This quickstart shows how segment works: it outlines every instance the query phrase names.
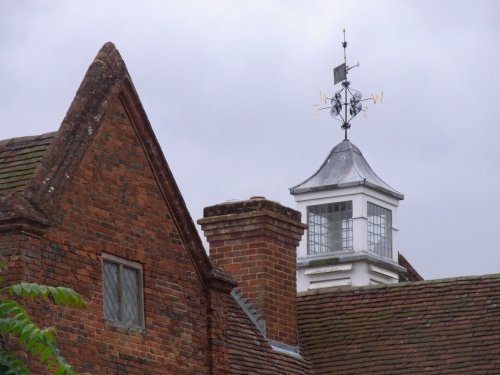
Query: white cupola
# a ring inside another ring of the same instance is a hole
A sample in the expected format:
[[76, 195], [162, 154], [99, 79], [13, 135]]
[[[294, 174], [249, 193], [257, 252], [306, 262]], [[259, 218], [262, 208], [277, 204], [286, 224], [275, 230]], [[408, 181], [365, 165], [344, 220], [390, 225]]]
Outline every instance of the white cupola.
[[298, 263], [297, 287], [299, 292], [312, 289], [344, 285], [355, 286], [384, 283], [394, 283], [399, 281], [399, 274], [407, 270], [398, 264], [397, 239], [398, 232], [397, 219], [397, 207], [404, 196], [379, 178], [369, 165], [358, 148], [347, 139], [335, 146], [317, 172], [308, 179], [290, 190], [307, 225], [307, 229], [298, 251]]

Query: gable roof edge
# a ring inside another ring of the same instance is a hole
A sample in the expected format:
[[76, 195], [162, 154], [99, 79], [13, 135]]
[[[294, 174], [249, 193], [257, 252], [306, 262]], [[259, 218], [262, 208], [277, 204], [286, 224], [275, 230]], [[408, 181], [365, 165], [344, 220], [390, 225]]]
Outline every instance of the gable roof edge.
[[150, 165], [165, 202], [172, 213], [178, 231], [205, 289], [211, 288], [214, 281], [220, 284], [228, 284], [227, 289], [232, 289], [231, 281], [226, 279], [220, 272], [212, 272], [212, 267], [195, 226], [147, 117], [123, 60], [113, 43], [107, 42], [100, 50], [88, 69], [54, 139], [41, 160], [26, 188], [23, 195], [35, 208], [42, 212], [51, 220], [58, 220], [52, 215], [58, 206], [61, 194], [82, 159], [94, 136], [100, 127], [111, 102], [118, 97], [124, 106]]
[[63, 120], [53, 141], [40, 161], [25, 189], [24, 196], [49, 217], [58, 205], [61, 192], [78, 166], [91, 141], [101, 124], [104, 116], [113, 98], [119, 93], [121, 83], [128, 73], [124, 63], [118, 51], [112, 43], [108, 42], [101, 49], [89, 67]]
[[120, 98], [136, 132], [153, 171], [162, 195], [174, 218], [175, 224], [192, 260], [204, 281], [216, 278], [220, 281], [232, 285], [228, 285], [229, 291], [235, 285], [232, 282], [212, 271], [213, 266], [210, 262], [191, 216], [157, 139], [153, 131], [144, 109], [130, 78], [126, 77], [123, 82]]

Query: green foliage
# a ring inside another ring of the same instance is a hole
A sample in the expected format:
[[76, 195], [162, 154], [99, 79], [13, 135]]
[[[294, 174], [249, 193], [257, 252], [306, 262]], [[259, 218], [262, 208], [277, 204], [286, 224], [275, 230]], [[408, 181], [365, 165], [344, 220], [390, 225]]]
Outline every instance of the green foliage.
[[[57, 375], [78, 375], [61, 355], [58, 348], [54, 328], [39, 328], [31, 319], [26, 311], [13, 297], [17, 297], [33, 299], [37, 298], [47, 298], [57, 305], [79, 308], [85, 308], [85, 302], [81, 296], [70, 288], [45, 286], [34, 283], [22, 283], [0, 288], [0, 323], [0, 334], [7, 335], [17, 338], [26, 351], [38, 359], [40, 363], [45, 364], [48, 370], [53, 371]], [[0, 373], [7, 375], [29, 375], [30, 373], [25, 363], [6, 349], [0, 347]], [[5, 270], [5, 263], [0, 259], [0, 270]], [[0, 275], [0, 283], [4, 279]]]

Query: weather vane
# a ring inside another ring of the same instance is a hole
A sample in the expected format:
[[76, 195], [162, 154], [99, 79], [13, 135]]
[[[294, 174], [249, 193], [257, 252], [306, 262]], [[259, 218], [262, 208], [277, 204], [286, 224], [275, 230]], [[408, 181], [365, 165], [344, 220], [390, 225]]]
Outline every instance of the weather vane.
[[347, 75], [350, 70], [355, 67], [359, 67], [359, 62], [355, 65], [348, 67], [346, 59], [346, 51], [347, 43], [345, 39], [345, 29], [343, 30], [344, 38], [342, 44], [344, 51], [344, 63], [333, 69], [334, 81], [334, 85], [341, 83], [342, 89], [336, 91], [333, 97], [322, 96], [321, 98], [326, 104], [330, 104], [329, 106], [321, 108], [318, 110], [330, 109], [330, 115], [342, 123], [341, 128], [345, 133], [345, 140], [347, 140], [347, 131], [351, 126], [350, 121], [360, 113], [363, 110], [362, 101], [373, 99], [375, 103], [375, 98], [362, 99], [362, 95], [361, 92], [350, 87], [350, 81], [347, 80]]

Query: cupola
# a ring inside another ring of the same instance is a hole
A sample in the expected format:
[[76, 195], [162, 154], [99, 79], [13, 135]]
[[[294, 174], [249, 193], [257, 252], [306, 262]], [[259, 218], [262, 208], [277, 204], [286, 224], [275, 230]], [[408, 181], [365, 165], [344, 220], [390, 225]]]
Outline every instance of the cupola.
[[397, 221], [397, 207], [404, 196], [381, 179], [372, 169], [358, 148], [348, 140], [344, 140], [335, 146], [317, 172], [300, 184], [290, 190], [307, 225], [306, 234], [298, 250], [298, 290], [302, 291], [316, 288], [347, 285], [351, 286], [398, 282], [399, 275], [406, 270], [398, 264], [397, 239], [398, 230]]
[[329, 109], [330, 115], [342, 123], [341, 127], [345, 135], [344, 140], [335, 146], [317, 172], [300, 184], [290, 189], [291, 194], [295, 197], [299, 210], [307, 223], [306, 235], [298, 250], [297, 269], [297, 291], [337, 286], [357, 286], [384, 283], [394, 283], [399, 281], [399, 276], [406, 273], [406, 269], [398, 264], [397, 239], [398, 230], [397, 221], [397, 207], [404, 196], [381, 179], [371, 168], [359, 149], [348, 140], [348, 130], [351, 126], [350, 121], [363, 110], [363, 101], [361, 92], [352, 88], [347, 77], [350, 70], [360, 64], [348, 67], [346, 57], [346, 45], [344, 29], [344, 63], [334, 69], [334, 85], [341, 83], [341, 88], [330, 98], [322, 97], [325, 106], [317, 105], [319, 110]]

